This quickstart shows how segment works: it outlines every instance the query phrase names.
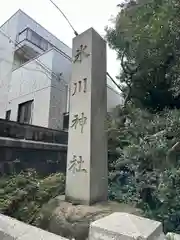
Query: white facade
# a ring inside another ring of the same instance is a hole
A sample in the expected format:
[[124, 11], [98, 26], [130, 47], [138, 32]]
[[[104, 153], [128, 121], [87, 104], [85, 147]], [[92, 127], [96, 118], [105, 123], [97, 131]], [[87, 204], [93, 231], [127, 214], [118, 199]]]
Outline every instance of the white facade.
[[[7, 114], [7, 111], [10, 111], [10, 120], [14, 121], [18, 120], [20, 105], [28, 101], [32, 101], [31, 106], [31, 115], [29, 123], [35, 125], [58, 129], [63, 129], [63, 114], [68, 111], [68, 87], [71, 77], [71, 49], [37, 23], [23, 12], [19, 9], [0, 29], [0, 118], [5, 118]], [[108, 98], [108, 110], [120, 103], [120, 96], [113, 88], [109, 87], [107, 88]]]

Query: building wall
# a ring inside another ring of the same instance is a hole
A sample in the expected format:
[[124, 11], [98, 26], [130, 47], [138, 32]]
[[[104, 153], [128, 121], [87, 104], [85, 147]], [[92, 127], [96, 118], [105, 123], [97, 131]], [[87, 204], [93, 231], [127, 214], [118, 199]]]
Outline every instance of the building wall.
[[[18, 113], [18, 106], [19, 104], [30, 100], [34, 100], [32, 120], [31, 124], [35, 125], [57, 129], [62, 129], [63, 125], [63, 114], [66, 110], [67, 89], [67, 85], [70, 80], [71, 70], [70, 66], [71, 62], [63, 57], [61, 54], [54, 49], [52, 49], [47, 52], [43, 54], [38, 58], [34, 59], [23, 65], [19, 68], [13, 71], [10, 86], [8, 101], [8, 110], [11, 110], [11, 120], [16, 121]], [[44, 64], [48, 69], [49, 73], [43, 68]], [[42, 63], [42, 67], [40, 63]]]
[[107, 110], [110, 111], [118, 105], [122, 105], [123, 103], [123, 98], [120, 91], [117, 86], [113, 83], [109, 77], [108, 75], [107, 77]]
[[63, 115], [66, 111], [67, 102], [68, 88], [68, 84], [70, 83], [71, 77], [71, 61], [70, 61], [66, 58], [62, 57], [60, 53], [55, 50], [54, 49], [54, 54], [53, 63], [52, 68], [53, 66], [53, 72], [61, 78], [58, 79], [53, 76], [51, 83], [52, 84], [50, 102], [49, 124], [49, 128], [62, 129], [63, 127]]
[[109, 86], [107, 86], [107, 110], [110, 111], [118, 105], [121, 105], [123, 102], [123, 98], [121, 97], [120, 92], [119, 94], [116, 90]]
[[[64, 52], [69, 56], [71, 57], [72, 55], [72, 50], [58, 39], [52, 35], [45, 29], [24, 13], [20, 10], [19, 17], [18, 31], [20, 32], [28, 26], [51, 43], [60, 49]], [[52, 106], [52, 110], [50, 111], [49, 122], [50, 120], [49, 126], [56, 127], [62, 126], [61, 120], [56, 116], [62, 116], [62, 111], [67, 112], [63, 110], [65, 109], [60, 109], [59, 101], [64, 101], [64, 100], [68, 102], [67, 98], [67, 94], [63, 94], [67, 91], [64, 88], [63, 84], [61, 84], [53, 82], [52, 85], [56, 84], [56, 88], [51, 89], [51, 102], [50, 106]], [[122, 98], [119, 93], [117, 88], [108, 77], [107, 79], [107, 83], [109, 87], [107, 87], [107, 107], [108, 111], [117, 105], [122, 104]], [[57, 53], [54, 58], [53, 65], [53, 72], [59, 74], [59, 72], [63, 72], [63, 74], [62, 78], [71, 80], [70, 79], [71, 69], [70, 61], [66, 59], [65, 58], [63, 62]], [[61, 91], [61, 99], [54, 96], [57, 95], [55, 94], [60, 94]], [[61, 111], [60, 115], [57, 113]], [[57, 88], [58, 90], [59, 88], [59, 93], [58, 92]], [[67, 102], [66, 105], [67, 107]], [[61, 106], [63, 105], [62, 103]], [[57, 108], [56, 110], [54, 109]], [[54, 116], [52, 115], [55, 114]]]
[[[11, 120], [16, 121], [18, 113], [18, 104], [31, 100], [34, 100], [33, 109], [32, 124], [57, 129], [62, 129], [63, 125], [63, 113], [68, 111], [69, 106], [68, 91], [71, 75], [71, 61], [64, 53], [71, 57], [71, 49], [28, 16], [20, 10], [9, 19], [0, 29], [13, 40], [9, 41], [0, 31], [0, 118], [5, 118], [5, 114], [7, 110], [11, 110]], [[45, 65], [45, 68], [39, 64], [34, 59], [21, 66], [21, 67], [14, 70], [13, 62], [14, 58], [14, 52], [16, 48], [14, 43], [16, 40], [18, 33], [29, 27], [34, 31], [61, 50], [60, 52], [54, 49], [48, 51], [38, 57], [37, 60], [41, 62]], [[119, 94], [111, 88], [116, 86], [107, 87], [107, 99], [108, 111], [112, 108], [121, 103]], [[108, 85], [111, 85], [111, 81], [107, 80]], [[60, 77], [59, 78], [55, 77], [54, 74]]]
[[[62, 124], [62, 112], [66, 107], [66, 90], [65, 86], [54, 78], [51, 71], [55, 72], [57, 75], [62, 72], [62, 76], [63, 80], [69, 82], [71, 69], [69, 59], [63, 56], [63, 52], [69, 56], [71, 56], [71, 49], [51, 34], [27, 15], [20, 10], [1, 27], [1, 29], [4, 33], [12, 39], [12, 43], [4, 36], [0, 32], [0, 108], [0, 118], [5, 118], [5, 114], [7, 110], [11, 110], [11, 115], [10, 119], [16, 121], [18, 112], [18, 104], [34, 99], [32, 122], [32, 124], [48, 127], [61, 128]], [[16, 42], [17, 34], [28, 27], [32, 29], [56, 47], [61, 49], [61, 54], [54, 50], [50, 50], [46, 53], [42, 54], [37, 60], [42, 62], [48, 69], [45, 69], [33, 60], [12, 71], [14, 66], [13, 65], [15, 46], [14, 42]]]
[[9, 41], [3, 34], [4, 33], [9, 36], [10, 36], [13, 41], [15, 41], [16, 37], [18, 21], [18, 16], [16, 13], [12, 18], [5, 23], [0, 29], [0, 118], [4, 118], [7, 107], [8, 97], [8, 91], [11, 78], [12, 68], [13, 63], [14, 51], [15, 47], [13, 42]]
[[66, 155], [67, 149], [68, 133], [64, 131], [59, 131], [32, 125], [23, 124], [11, 121], [4, 120], [0, 119], [0, 174], [12, 174], [12, 171], [17, 173], [27, 169], [31, 168], [36, 170], [38, 174], [48, 175], [54, 172], [65, 172], [66, 168]]
[[39, 126], [48, 127], [49, 121], [50, 98], [51, 86], [51, 73], [52, 72], [48, 73], [37, 61], [39, 61], [48, 66], [48, 68], [52, 69], [53, 56], [53, 52], [51, 49], [50, 51], [40, 56], [37, 60], [33, 60], [25, 64], [21, 67], [13, 71], [10, 86], [8, 101], [8, 110], [11, 110], [11, 120], [16, 121], [18, 113], [18, 104], [31, 100], [35, 100], [34, 101], [32, 120], [31, 124]]
[[26, 224], [17, 220], [4, 215], [0, 214], [0, 227], [1, 225], [0, 234], [0, 239], [7, 240], [19, 240], [32, 239], [55, 240], [70, 240], [66, 238], [65, 238], [47, 231], [45, 231], [39, 228], [35, 227], [31, 225]]
[[33, 19], [20, 10], [17, 12], [18, 16], [18, 22], [17, 31], [20, 32], [24, 30], [24, 29], [28, 27], [30, 28], [41, 36], [49, 42], [65, 53], [71, 57], [71, 49], [57, 38], [54, 36], [39, 24]]

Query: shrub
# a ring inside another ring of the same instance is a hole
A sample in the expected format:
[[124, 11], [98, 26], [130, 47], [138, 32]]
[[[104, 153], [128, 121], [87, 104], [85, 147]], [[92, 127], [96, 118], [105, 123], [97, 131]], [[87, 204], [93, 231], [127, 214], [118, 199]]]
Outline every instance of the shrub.
[[0, 186], [0, 212], [2, 213], [18, 219], [27, 223], [36, 224], [36, 219], [43, 205], [43, 204], [47, 203], [50, 199], [55, 197], [60, 194], [64, 194], [65, 182], [65, 178], [63, 174], [59, 173], [53, 174], [45, 178], [41, 179], [34, 170], [28, 170], [19, 174], [15, 174], [8, 176], [1, 177]]
[[165, 232], [170, 231], [175, 231], [180, 234], [180, 179], [179, 142], [180, 116], [180, 111], [176, 110], [165, 110], [164, 112], [153, 114], [145, 110], [138, 109], [129, 104], [126, 109], [116, 109], [115, 114], [109, 115], [108, 123], [109, 129], [108, 133], [109, 147], [109, 198], [119, 201], [134, 204], [143, 209], [146, 216], [163, 222]]

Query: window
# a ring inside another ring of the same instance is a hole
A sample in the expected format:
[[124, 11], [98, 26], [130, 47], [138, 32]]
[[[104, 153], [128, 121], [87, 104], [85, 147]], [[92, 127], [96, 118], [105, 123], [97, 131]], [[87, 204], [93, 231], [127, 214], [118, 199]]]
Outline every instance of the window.
[[32, 112], [33, 100], [29, 101], [19, 104], [18, 111], [18, 116], [17, 121], [21, 123], [23, 123], [30, 124], [32, 119]]
[[19, 34], [19, 36], [18, 41], [21, 42], [27, 38], [27, 29], [24, 30], [24, 31]]
[[44, 50], [47, 50], [48, 48], [48, 41], [47, 41], [38, 34], [35, 32], [29, 29], [28, 32], [28, 40], [30, 41], [37, 46]]
[[68, 130], [69, 126], [69, 113], [64, 113], [63, 118], [63, 128], [64, 130]]
[[44, 50], [47, 50], [48, 48], [48, 42], [42, 38], [40, 43], [40, 47]]
[[32, 32], [31, 39], [28, 39], [37, 46], [40, 46], [40, 41], [41, 39], [39, 35], [34, 32]]
[[9, 111], [6, 111], [6, 115], [5, 118], [6, 120], [10, 120], [11, 110], [7, 110]]
[[20, 42], [27, 39], [29, 41], [35, 45], [39, 47], [43, 50], [46, 51], [48, 48], [48, 41], [46, 40], [38, 34], [32, 30], [28, 28], [25, 29], [25, 30], [20, 33], [19, 33], [18, 37], [18, 41]]

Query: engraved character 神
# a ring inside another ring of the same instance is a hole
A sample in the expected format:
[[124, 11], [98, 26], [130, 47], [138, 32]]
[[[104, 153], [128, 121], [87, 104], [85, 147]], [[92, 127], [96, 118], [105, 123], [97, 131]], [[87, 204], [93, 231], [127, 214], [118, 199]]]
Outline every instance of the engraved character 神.
[[78, 124], [79, 124], [81, 129], [81, 133], [83, 133], [84, 128], [84, 124], [85, 125], [87, 121], [87, 117], [84, 116], [84, 113], [81, 113], [81, 115], [79, 118], [78, 114], [74, 115], [74, 119], [73, 117], [71, 128], [72, 128], [76, 129]]

